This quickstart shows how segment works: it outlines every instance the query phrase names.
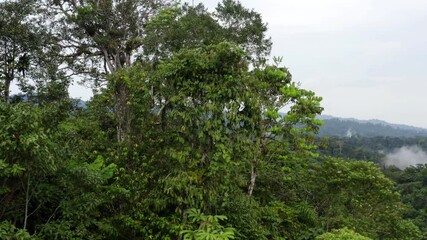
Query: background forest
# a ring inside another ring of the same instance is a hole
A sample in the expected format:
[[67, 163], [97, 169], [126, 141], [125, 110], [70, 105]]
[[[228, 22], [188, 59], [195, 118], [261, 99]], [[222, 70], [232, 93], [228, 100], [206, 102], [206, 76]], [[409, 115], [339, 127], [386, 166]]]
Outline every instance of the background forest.
[[[418, 165], [403, 169], [382, 164], [384, 146], [390, 149], [415, 142], [425, 149], [426, 139], [343, 137], [318, 138], [316, 134], [323, 122], [316, 117], [322, 112], [321, 99], [313, 92], [301, 88], [279, 58], [269, 58], [272, 42], [266, 35], [267, 26], [258, 13], [233, 0], [223, 0], [212, 13], [203, 6], [162, 0], [0, 0], [0, 209], [0, 239], [269, 239], [427, 239], [427, 165]], [[95, 93], [90, 101], [83, 103], [68, 97], [68, 87], [75, 79], [92, 88]], [[10, 95], [11, 85], [17, 85], [22, 93]]]

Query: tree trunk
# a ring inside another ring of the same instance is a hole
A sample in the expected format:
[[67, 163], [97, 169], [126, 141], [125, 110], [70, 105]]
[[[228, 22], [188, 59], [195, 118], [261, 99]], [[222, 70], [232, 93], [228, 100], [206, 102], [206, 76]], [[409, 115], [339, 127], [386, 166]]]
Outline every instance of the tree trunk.
[[[117, 129], [117, 138], [119, 143], [129, 142], [130, 138], [131, 126], [131, 114], [129, 105], [130, 97], [130, 91], [128, 85], [124, 82], [117, 82], [115, 88], [115, 113], [117, 117], [118, 122]], [[102, 50], [104, 57], [104, 67], [107, 74], [111, 74], [118, 71], [124, 67], [128, 68], [131, 67], [130, 56], [119, 51], [117, 52], [113, 51], [113, 53], [105, 48], [100, 49]], [[127, 61], [121, 61], [120, 56], [123, 55], [123, 58]]]
[[255, 159], [251, 167], [251, 173], [250, 182], [248, 188], [248, 195], [251, 196], [252, 196], [254, 188], [256, 183], [257, 173], [260, 162], [260, 157], [262, 157], [265, 153], [265, 151], [266, 137], [261, 135], [260, 137], [260, 141], [259, 152], [256, 154]]
[[252, 164], [251, 172], [250, 183], [248, 187], [248, 195], [251, 196], [252, 196], [256, 181], [257, 173], [258, 164], [258, 160], [256, 160], [254, 164], [253, 166]]
[[28, 176], [27, 181], [26, 191], [25, 204], [25, 212], [24, 219], [23, 228], [25, 231], [27, 227], [27, 223], [29, 215], [28, 213], [29, 207], [30, 195], [29, 197], [30, 185], [30, 176]]
[[5, 103], [9, 103], [10, 89], [11, 79], [10, 79], [6, 76], [4, 87], [4, 94], [3, 99]]
[[128, 141], [130, 137], [131, 123], [131, 117], [130, 108], [128, 104], [130, 99], [130, 92], [128, 87], [124, 84], [120, 84], [117, 88], [115, 95], [116, 100], [115, 109], [118, 121], [117, 132], [118, 142], [122, 143]]
[[10, 87], [12, 80], [13, 82], [14, 76], [14, 71], [13, 67], [6, 65], [4, 70], [5, 74], [4, 83], [4, 92], [3, 99], [5, 103], [9, 103], [10, 91]]

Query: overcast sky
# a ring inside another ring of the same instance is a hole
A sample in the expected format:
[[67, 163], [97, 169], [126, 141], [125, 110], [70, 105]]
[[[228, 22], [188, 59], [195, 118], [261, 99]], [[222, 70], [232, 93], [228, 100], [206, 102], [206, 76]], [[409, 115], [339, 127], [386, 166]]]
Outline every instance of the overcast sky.
[[[323, 97], [324, 114], [342, 117], [352, 117], [362, 119], [380, 119], [395, 123], [402, 123], [427, 128], [427, 56], [427, 0], [421, 0], [261, 0], [242, 0], [242, 4], [261, 13], [269, 28], [268, 35], [272, 37], [273, 45], [272, 56], [282, 56], [286, 65], [296, 81], [301, 82], [303, 88], [312, 90]], [[87, 96], [81, 88], [71, 90], [73, 96]], [[204, 0], [204, 4], [212, 9], [217, 4], [217, 0]], [[195, 4], [202, 1], [194, 0]]]

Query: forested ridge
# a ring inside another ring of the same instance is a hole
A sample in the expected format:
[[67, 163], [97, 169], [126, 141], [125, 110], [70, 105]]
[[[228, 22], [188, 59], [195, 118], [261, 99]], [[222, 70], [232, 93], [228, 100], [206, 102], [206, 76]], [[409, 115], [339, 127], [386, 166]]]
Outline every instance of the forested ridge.
[[362, 120], [352, 119], [338, 118], [327, 116], [318, 116], [324, 123], [320, 129], [318, 135], [321, 136], [329, 136], [350, 137], [354, 136], [365, 137], [393, 137], [400, 138], [427, 137], [427, 129], [419, 128], [405, 125], [393, 124], [378, 120]]
[[[335, 138], [320, 139], [316, 136], [322, 123], [317, 117], [323, 110], [320, 97], [310, 90], [302, 89], [278, 57], [269, 58], [272, 42], [266, 34], [267, 25], [256, 10], [247, 9], [238, 1], [224, 0], [211, 12], [203, 6], [160, 0], [2, 0], [0, 7], [0, 239], [318, 239], [426, 239], [426, 166], [420, 165], [401, 170], [393, 166], [385, 168], [380, 164], [381, 153], [371, 148], [361, 149], [371, 155], [365, 158], [343, 151], [347, 139]], [[68, 96], [68, 86], [76, 80], [92, 88], [95, 94], [83, 107]], [[12, 84], [18, 86], [24, 98], [10, 94]]]

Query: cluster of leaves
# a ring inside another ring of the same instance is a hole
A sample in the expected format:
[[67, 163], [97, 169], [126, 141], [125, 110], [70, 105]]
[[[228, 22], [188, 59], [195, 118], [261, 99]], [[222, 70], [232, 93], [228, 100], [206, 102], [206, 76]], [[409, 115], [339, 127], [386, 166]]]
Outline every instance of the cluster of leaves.
[[31, 239], [31, 238], [30, 234], [23, 229], [20, 229], [16, 228], [16, 226], [11, 223], [7, 221], [4, 221], [0, 223], [0, 237], [1, 239], [12, 240], [12, 239], [23, 240]]
[[223, 240], [234, 239], [235, 230], [232, 228], [225, 228], [220, 224], [219, 220], [226, 220], [228, 217], [221, 215], [214, 215], [216, 216], [202, 214], [200, 210], [196, 209], [188, 209], [188, 216], [190, 223], [198, 223], [199, 225], [197, 229], [191, 230], [184, 230], [180, 232], [185, 240]]
[[[71, 237], [83, 237], [92, 235], [84, 230], [76, 230], [80, 226], [85, 228], [95, 224], [93, 216], [101, 214], [94, 210], [107, 202], [105, 190], [112, 188], [106, 185], [107, 181], [112, 178], [116, 167], [112, 164], [105, 164], [103, 158], [87, 152], [87, 146], [94, 152], [95, 148], [80, 142], [87, 137], [82, 133], [71, 135], [72, 132], [79, 131], [83, 126], [74, 125], [72, 129], [69, 123], [72, 119], [62, 120], [60, 125], [55, 126], [52, 122], [44, 122], [45, 118], [50, 117], [50, 108], [39, 107], [29, 104], [0, 105], [2, 125], [0, 130], [1, 134], [0, 163], [1, 191], [0, 218], [9, 222], [3, 222], [5, 227], [11, 224], [17, 227], [16, 234], [22, 234], [27, 231], [32, 233], [36, 237], [44, 238], [61, 234]], [[96, 141], [100, 141], [99, 137], [94, 134], [88, 137], [97, 137]], [[76, 144], [80, 145], [72, 147], [68, 144]], [[8, 227], [10, 233], [14, 228]]]
[[317, 237], [316, 236], [316, 240], [369, 240], [372, 238], [365, 237], [347, 228], [345, 228], [341, 229], [334, 230], [331, 232], [325, 233]]

